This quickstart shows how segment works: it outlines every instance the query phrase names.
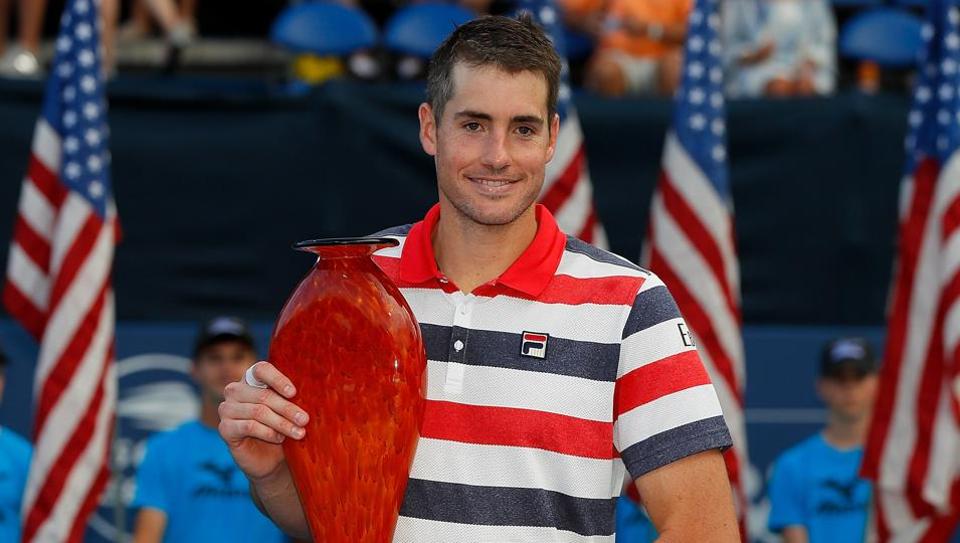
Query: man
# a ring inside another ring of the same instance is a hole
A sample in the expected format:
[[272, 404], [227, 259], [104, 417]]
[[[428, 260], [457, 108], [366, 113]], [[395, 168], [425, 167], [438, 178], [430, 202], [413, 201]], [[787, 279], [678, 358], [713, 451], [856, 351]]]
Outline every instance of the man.
[[868, 343], [863, 338], [841, 338], [828, 343], [823, 350], [817, 389], [829, 412], [827, 425], [824, 430], [783, 453], [776, 461], [769, 488], [771, 507], [768, 523], [771, 531], [781, 532], [785, 543], [813, 543], [863, 541], [870, 498], [870, 487], [868, 482], [858, 477], [863, 445], [877, 388], [875, 358]]
[[692, 7], [692, 0], [562, 0], [566, 24], [594, 38], [597, 43], [597, 49], [587, 68], [585, 83], [591, 90], [609, 96], [638, 95], [638, 94], [671, 96], [679, 85], [682, 63], [682, 48], [686, 34], [687, 18]]
[[[20, 540], [20, 514], [23, 494], [29, 470], [32, 448], [29, 442], [9, 429], [0, 427], [0, 541], [5, 541], [15, 542]], [[4, 354], [0, 350], [0, 400], [2, 400], [7, 360]]]
[[172, 542], [181, 543], [219, 541], [268, 543], [283, 541], [283, 536], [254, 506], [248, 492], [248, 481], [236, 467], [227, 448], [217, 433], [219, 418], [217, 411], [226, 384], [239, 378], [248, 367], [256, 361], [256, 351], [252, 336], [243, 321], [230, 317], [218, 317], [204, 324], [195, 345], [192, 374], [201, 391], [201, 411], [199, 420], [189, 422], [171, 431], [159, 434], [148, 439], [144, 460], [138, 468], [134, 506], [140, 508], [135, 520], [134, 543]]
[[[621, 491], [626, 465], [665, 541], [739, 541], [727, 477], [719, 450], [731, 444], [717, 399], [674, 303], [658, 278], [624, 260], [562, 234], [548, 211], [535, 203], [556, 144], [559, 119], [556, 113], [560, 61], [550, 41], [529, 18], [482, 17], [457, 28], [432, 56], [426, 102], [419, 107], [420, 143], [435, 160], [440, 201], [419, 223], [381, 233], [399, 238], [402, 246], [383, 250], [377, 261], [401, 288], [420, 324], [429, 361], [427, 401], [422, 431], [394, 538], [397, 542], [613, 541], [615, 498]], [[269, 363], [263, 361], [225, 391], [220, 431], [266, 513], [291, 536], [307, 537], [309, 530], [279, 443], [304, 437], [308, 415], [296, 406], [296, 385]]]

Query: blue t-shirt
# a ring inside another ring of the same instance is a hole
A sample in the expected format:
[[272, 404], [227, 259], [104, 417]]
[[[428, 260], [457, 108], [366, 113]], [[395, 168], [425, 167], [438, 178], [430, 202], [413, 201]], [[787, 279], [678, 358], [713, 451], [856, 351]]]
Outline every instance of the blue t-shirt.
[[32, 447], [29, 442], [17, 434], [5, 428], [0, 428], [0, 542], [15, 542], [20, 540], [20, 518], [23, 493], [27, 479], [32, 451]]
[[830, 444], [818, 433], [783, 453], [775, 463], [768, 490], [771, 506], [768, 524], [771, 531], [778, 532], [789, 526], [804, 526], [811, 543], [863, 541], [871, 493], [870, 484], [857, 476], [862, 456], [862, 446], [841, 451]]
[[207, 427], [197, 421], [191, 421], [173, 430], [155, 435], [147, 441], [146, 454], [137, 471], [134, 507], [147, 507], [166, 512], [167, 522], [163, 541], [180, 543], [220, 541], [262, 543], [282, 542], [284, 537], [271, 521], [261, 514], [250, 498], [247, 478], [236, 466], [225, 443], [215, 429]]

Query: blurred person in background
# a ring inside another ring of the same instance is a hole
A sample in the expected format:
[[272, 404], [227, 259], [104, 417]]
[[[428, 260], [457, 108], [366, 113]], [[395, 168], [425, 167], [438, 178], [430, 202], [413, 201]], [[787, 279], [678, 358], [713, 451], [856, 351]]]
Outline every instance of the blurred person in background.
[[41, 68], [38, 58], [38, 54], [43, 26], [46, 0], [18, 0], [18, 40], [13, 45], [7, 46], [11, 9], [11, 0], [0, 0], [0, 58], [0, 77], [32, 78], [40, 76]]
[[186, 43], [197, 34], [196, 13], [197, 0], [181, 0], [179, 10], [173, 0], [134, 0], [131, 6], [130, 19], [120, 27], [117, 38], [121, 41], [128, 41], [146, 38], [152, 33], [154, 19], [172, 42], [181, 41]]
[[725, 0], [723, 7], [723, 28], [728, 94], [733, 97], [778, 97], [824, 95], [834, 91], [836, 84], [836, 24], [828, 0]]
[[192, 374], [200, 389], [202, 406], [199, 420], [188, 422], [173, 430], [152, 436], [147, 442], [146, 453], [136, 475], [136, 493], [133, 505], [139, 509], [135, 522], [133, 542], [138, 543], [168, 542], [177, 543], [222, 541], [260, 543], [280, 542], [284, 540], [279, 530], [256, 509], [249, 495], [247, 479], [237, 467], [217, 431], [219, 423], [218, 406], [222, 400], [225, 384], [239, 380], [248, 367], [256, 361], [257, 353], [252, 335], [244, 322], [232, 317], [217, 317], [202, 326], [194, 350]]
[[817, 390], [828, 409], [828, 423], [822, 431], [783, 453], [775, 462], [768, 490], [771, 506], [768, 522], [771, 531], [782, 533], [784, 543], [810, 543], [864, 541], [871, 492], [869, 482], [857, 476], [878, 383], [876, 361], [870, 345], [863, 338], [841, 338], [827, 343], [822, 354]]
[[[7, 428], [0, 427], [0, 542], [15, 542], [20, 541], [20, 517], [22, 498], [27, 479], [32, 451], [31, 444], [25, 439]], [[5, 381], [7, 359], [0, 350], [0, 400], [2, 400]]]
[[692, 7], [692, 0], [562, 0], [566, 24], [571, 28], [595, 38], [597, 49], [587, 67], [584, 85], [596, 92], [608, 96], [639, 95], [645, 94], [672, 95], [679, 83], [682, 61], [682, 48], [686, 34], [687, 18]]

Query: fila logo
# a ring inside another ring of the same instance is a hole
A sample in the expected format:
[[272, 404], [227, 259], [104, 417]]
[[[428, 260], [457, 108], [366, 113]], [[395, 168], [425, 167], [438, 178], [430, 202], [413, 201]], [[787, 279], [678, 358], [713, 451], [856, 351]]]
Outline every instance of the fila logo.
[[521, 355], [535, 358], [544, 359], [545, 357], [549, 335], [544, 333], [528, 332], [524, 331], [522, 335]]

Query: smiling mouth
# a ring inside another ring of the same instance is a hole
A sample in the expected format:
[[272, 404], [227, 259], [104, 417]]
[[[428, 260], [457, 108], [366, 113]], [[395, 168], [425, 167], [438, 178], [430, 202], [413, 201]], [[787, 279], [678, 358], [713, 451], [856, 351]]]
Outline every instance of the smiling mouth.
[[479, 188], [483, 192], [491, 194], [496, 194], [509, 190], [511, 185], [517, 183], [520, 179], [507, 179], [480, 177], [473, 177], [467, 176], [468, 180]]

